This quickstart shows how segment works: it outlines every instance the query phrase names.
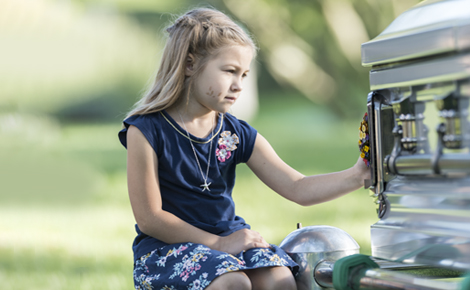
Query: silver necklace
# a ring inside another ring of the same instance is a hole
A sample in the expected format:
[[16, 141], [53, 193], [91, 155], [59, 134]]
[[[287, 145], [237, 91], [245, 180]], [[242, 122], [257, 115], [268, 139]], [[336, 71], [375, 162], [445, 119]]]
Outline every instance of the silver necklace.
[[212, 142], [214, 131], [213, 132], [214, 123], [212, 118], [212, 128], [209, 154], [208, 158], [208, 162], [207, 167], [206, 174], [204, 177], [203, 171], [196, 153], [196, 151], [192, 142], [188, 131], [182, 117], [180, 112], [178, 112], [182, 123], [187, 135], [197, 163], [199, 169], [202, 177], [205, 183], [200, 185], [202, 188], [203, 193], [206, 190], [210, 191], [209, 187], [211, 184], [211, 182], [207, 183], [208, 176], [210, 165], [211, 156], [212, 148]]

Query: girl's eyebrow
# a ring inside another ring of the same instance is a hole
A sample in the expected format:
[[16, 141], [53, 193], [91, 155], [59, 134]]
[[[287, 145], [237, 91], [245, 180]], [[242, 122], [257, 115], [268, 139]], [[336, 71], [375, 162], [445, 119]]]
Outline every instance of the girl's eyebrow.
[[[230, 64], [226, 64], [223, 66], [232, 66], [236, 68], [237, 69], [241, 70], [241, 67], [238, 65], [232, 64], [228, 63]], [[250, 72], [249, 68], [248, 70], [244, 71], [246, 73]]]

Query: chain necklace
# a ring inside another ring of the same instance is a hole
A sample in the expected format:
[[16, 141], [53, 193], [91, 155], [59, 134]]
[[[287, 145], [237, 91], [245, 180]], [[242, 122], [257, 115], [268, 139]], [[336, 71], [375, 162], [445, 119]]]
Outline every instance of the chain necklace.
[[196, 153], [196, 151], [189, 134], [180, 112], [178, 112], [182, 123], [187, 135], [192, 149], [199, 169], [202, 177], [205, 183], [200, 185], [202, 188], [203, 193], [206, 189], [210, 191], [209, 187], [211, 184], [211, 182], [207, 183], [208, 176], [210, 165], [211, 156], [212, 148], [212, 143], [214, 131], [214, 122], [212, 118], [212, 126], [210, 146], [206, 174], [204, 177], [203, 171]]

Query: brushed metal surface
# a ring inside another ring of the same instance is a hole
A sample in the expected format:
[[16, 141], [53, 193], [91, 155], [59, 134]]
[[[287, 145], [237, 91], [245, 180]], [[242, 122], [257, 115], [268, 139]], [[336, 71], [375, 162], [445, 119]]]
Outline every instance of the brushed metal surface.
[[395, 62], [402, 62], [407, 60], [431, 56], [436, 54], [449, 53], [466, 50], [470, 47], [469, 33], [470, 29], [470, 2], [467, 0], [446, 0], [444, 1], [424, 1], [398, 16], [380, 35], [368, 42], [362, 44], [362, 64], [365, 66], [375, 66]]
[[371, 227], [371, 235], [372, 255], [375, 257], [405, 263], [429, 265], [459, 270], [470, 270], [470, 178], [422, 177], [399, 176], [387, 185], [385, 193], [390, 204], [390, 208], [387, 216], [379, 221]]
[[371, 70], [370, 75], [370, 86], [371, 90], [387, 89], [388, 88], [424, 85], [428, 83], [442, 82], [465, 79], [470, 77], [470, 53], [467, 54], [455, 55], [408, 64], [406, 65], [393, 67], [386, 69]]

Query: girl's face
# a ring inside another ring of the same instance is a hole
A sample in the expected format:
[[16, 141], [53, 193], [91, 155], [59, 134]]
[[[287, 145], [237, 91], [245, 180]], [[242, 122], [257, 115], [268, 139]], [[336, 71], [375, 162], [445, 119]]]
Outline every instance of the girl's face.
[[239, 97], [243, 87], [243, 80], [248, 74], [253, 55], [252, 47], [247, 46], [235, 45], [222, 50], [218, 55], [209, 60], [204, 68], [198, 76], [194, 80], [193, 87], [188, 105], [194, 105], [199, 106], [208, 111], [215, 111], [223, 113], [227, 112]]

